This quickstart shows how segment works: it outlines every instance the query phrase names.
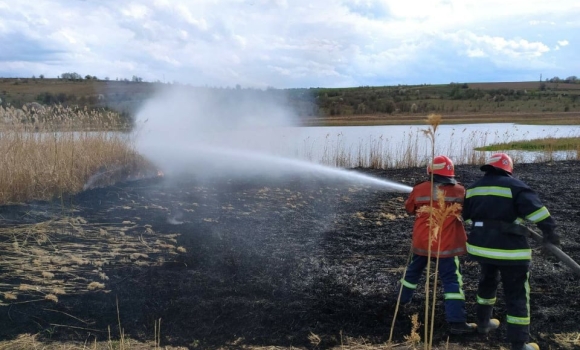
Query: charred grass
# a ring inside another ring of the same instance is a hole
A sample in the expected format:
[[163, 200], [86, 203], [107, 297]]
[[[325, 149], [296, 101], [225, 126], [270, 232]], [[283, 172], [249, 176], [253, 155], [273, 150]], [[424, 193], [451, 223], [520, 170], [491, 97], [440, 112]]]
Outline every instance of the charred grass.
[[[18, 342], [34, 341], [37, 348], [61, 349], [118, 347], [122, 327], [124, 339], [136, 349], [155, 346], [156, 322], [161, 318], [160, 347], [199, 349], [395, 349], [424, 347], [412, 317], [423, 318], [423, 292], [420, 287], [414, 303], [397, 317], [392, 345], [387, 342], [400, 277], [408, 255], [413, 219], [403, 211], [404, 194], [387, 192], [359, 184], [310, 175], [281, 178], [233, 179], [225, 176], [206, 180], [191, 177], [142, 180], [84, 192], [60, 202], [39, 202], [2, 208], [2, 294], [13, 293], [17, 298], [3, 298], [0, 348], [16, 349]], [[564, 266], [542, 255], [535, 245], [532, 272], [532, 338], [543, 348], [574, 348], [578, 341], [578, 277]], [[516, 165], [516, 175], [536, 189], [556, 220], [563, 238], [563, 250], [576, 260], [580, 260], [578, 220], [580, 214], [573, 201], [579, 189], [576, 178], [580, 165], [576, 160], [562, 162]], [[442, 300], [438, 300], [434, 320], [434, 347], [441, 349], [485, 349], [505, 347], [505, 324], [487, 340], [474, 336], [448, 336], [444, 320]], [[358, 171], [412, 185], [425, 179], [423, 168], [381, 170], [357, 169]], [[463, 258], [464, 278], [469, 319], [473, 321], [478, 274], [477, 265]], [[469, 184], [481, 175], [476, 166], [457, 166], [459, 180]], [[505, 309], [500, 291], [495, 315], [503, 320]], [[91, 282], [103, 283], [104, 288], [90, 289]], [[52, 293], [56, 287], [66, 291], [62, 294]], [[45, 296], [55, 294], [57, 300]]]
[[[204, 348], [227, 349], [387, 349], [423, 347], [419, 330], [422, 308], [419, 302], [404, 311], [396, 321], [394, 343], [387, 343], [390, 322], [396, 303], [397, 282], [404, 268], [410, 242], [412, 220], [403, 210], [404, 195], [313, 175], [282, 178], [232, 179], [225, 176], [209, 180], [190, 178], [140, 180], [107, 186], [115, 182], [158, 174], [154, 168], [133, 151], [131, 139], [107, 132], [106, 116], [80, 112], [60, 108], [44, 114], [26, 110], [2, 109], [3, 123], [0, 142], [4, 165], [0, 177], [0, 191], [4, 205], [0, 209], [0, 309], [6, 313], [2, 319], [0, 349], [86, 349]], [[562, 266], [540, 255], [534, 268], [537, 291], [533, 292], [533, 338], [543, 345], [574, 348], [580, 338], [575, 327], [574, 302], [565, 309], [558, 302], [579, 294], [577, 278]], [[579, 163], [570, 161], [523, 165], [516, 171], [545, 196], [547, 206], [571, 237], [565, 239], [567, 251], [578, 261], [577, 218], [580, 214], [572, 205]], [[398, 150], [404, 160], [391, 170], [376, 169], [390, 166], [380, 143], [371, 144], [370, 158], [355, 160], [361, 171], [411, 185], [422, 178], [425, 169], [417, 167], [417, 134]], [[433, 315], [435, 348], [486, 349], [502, 341], [503, 329], [489, 339], [448, 338], [440, 303]], [[473, 315], [477, 276], [476, 265], [465, 260], [466, 294], [472, 296], [468, 308]], [[337, 166], [354, 166], [341, 150], [327, 150], [327, 160]], [[469, 183], [479, 174], [474, 166], [457, 167], [460, 180]], [[75, 132], [95, 121], [96, 132]], [[474, 153], [464, 156], [477, 164]], [[506, 307], [499, 302], [498, 313]]]

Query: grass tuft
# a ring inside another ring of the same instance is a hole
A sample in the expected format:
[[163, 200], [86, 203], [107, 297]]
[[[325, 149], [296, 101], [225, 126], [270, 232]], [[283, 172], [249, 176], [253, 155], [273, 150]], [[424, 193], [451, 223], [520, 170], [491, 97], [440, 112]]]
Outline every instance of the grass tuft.
[[404, 338], [406, 343], [409, 347], [414, 348], [421, 342], [421, 338], [419, 333], [418, 332], [419, 329], [421, 325], [419, 321], [418, 320], [418, 314], [413, 314], [411, 317], [411, 321], [412, 325], [410, 334], [409, 335], [405, 335]]
[[92, 281], [94, 282], [89, 283], [89, 285], [87, 287], [88, 290], [92, 290], [103, 289], [105, 288], [105, 284], [98, 282]]

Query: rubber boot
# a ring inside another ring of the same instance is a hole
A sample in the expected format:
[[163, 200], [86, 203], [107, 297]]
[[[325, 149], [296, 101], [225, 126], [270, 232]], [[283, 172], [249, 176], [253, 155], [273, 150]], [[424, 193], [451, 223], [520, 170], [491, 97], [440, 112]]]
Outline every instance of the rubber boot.
[[450, 326], [450, 333], [455, 335], [468, 334], [474, 333], [478, 326], [474, 323], [458, 322], [453, 322], [449, 324]]
[[495, 319], [491, 319], [493, 311], [493, 306], [489, 305], [477, 305], [477, 329], [480, 334], [486, 334], [490, 331], [494, 330], [498, 328], [500, 324], [499, 320]]
[[540, 350], [539, 346], [535, 343], [512, 343], [511, 350]]
[[477, 327], [478, 333], [482, 334], [486, 334], [497, 329], [500, 325], [500, 321], [497, 319], [489, 319], [487, 325], [478, 325]]

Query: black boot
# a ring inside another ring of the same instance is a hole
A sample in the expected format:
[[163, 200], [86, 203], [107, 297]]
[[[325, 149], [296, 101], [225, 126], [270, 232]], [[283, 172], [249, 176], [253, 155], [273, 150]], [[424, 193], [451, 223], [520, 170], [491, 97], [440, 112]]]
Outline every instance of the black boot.
[[522, 343], [512, 343], [511, 348], [511, 350], [540, 350], [539, 346], [535, 343], [526, 343], [520, 342]]
[[493, 330], [497, 329], [500, 324], [499, 320], [491, 318], [493, 311], [493, 306], [489, 305], [483, 305], [479, 304], [477, 307], [476, 312], [478, 331], [481, 334], [486, 334]]
[[469, 334], [474, 333], [478, 326], [474, 323], [458, 322], [451, 322], [450, 325], [450, 333], [453, 334], [457, 335], [464, 334]]
[[500, 322], [498, 319], [489, 319], [487, 323], [488, 324], [478, 324], [477, 329], [480, 334], [486, 334], [490, 332], [499, 328]]

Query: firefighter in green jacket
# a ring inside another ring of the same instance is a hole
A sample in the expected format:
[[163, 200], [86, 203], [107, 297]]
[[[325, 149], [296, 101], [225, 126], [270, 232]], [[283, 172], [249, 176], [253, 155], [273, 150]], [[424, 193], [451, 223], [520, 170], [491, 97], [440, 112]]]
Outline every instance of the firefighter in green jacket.
[[559, 237], [555, 232], [555, 221], [534, 191], [523, 182], [512, 177], [513, 167], [512, 159], [506, 154], [499, 153], [493, 155], [480, 169], [486, 173], [483, 177], [467, 188], [462, 215], [466, 223], [471, 224], [471, 231], [468, 237], [467, 250], [470, 257], [479, 262], [481, 268], [477, 299], [477, 321], [478, 331], [484, 334], [499, 327], [499, 320], [491, 318], [498, 285], [502, 281], [506, 304], [507, 337], [512, 350], [539, 350], [539, 345], [529, 342], [530, 311], [529, 306], [530, 299], [529, 270], [531, 251], [527, 236], [527, 230], [519, 224], [526, 220], [533, 222], [542, 232], [545, 241], [556, 245], [560, 244]]

